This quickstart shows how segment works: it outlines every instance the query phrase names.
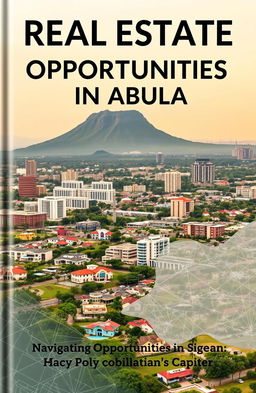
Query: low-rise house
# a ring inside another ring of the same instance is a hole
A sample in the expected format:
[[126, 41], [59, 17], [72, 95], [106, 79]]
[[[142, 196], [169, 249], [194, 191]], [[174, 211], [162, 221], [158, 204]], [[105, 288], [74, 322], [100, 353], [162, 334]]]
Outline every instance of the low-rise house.
[[14, 281], [25, 280], [27, 277], [27, 271], [21, 266], [9, 266], [11, 267], [4, 268], [0, 268], [0, 280], [9, 281]]
[[103, 322], [99, 321], [86, 326], [85, 330], [87, 331], [85, 332], [91, 336], [93, 336], [112, 337], [119, 332], [119, 329], [120, 325], [110, 320], [105, 321], [107, 322]]
[[82, 304], [82, 313], [85, 318], [95, 318], [100, 317], [106, 314], [107, 312], [107, 308], [105, 304], [101, 303], [95, 303], [93, 304]]
[[158, 335], [151, 334], [153, 335], [148, 335], [139, 337], [137, 341], [137, 344], [140, 346], [146, 346], [147, 350], [145, 353], [149, 354], [150, 353], [156, 353], [156, 347], [157, 345], [159, 349], [161, 346], [161, 353], [165, 351], [168, 352], [170, 352], [170, 345], [168, 344], [157, 336]]
[[90, 303], [90, 299], [89, 295], [75, 295], [75, 299], [78, 300], [79, 300], [83, 303], [81, 304], [88, 304]]
[[112, 234], [112, 232], [105, 229], [99, 229], [90, 233], [92, 239], [97, 240], [109, 240], [111, 238]]
[[76, 237], [65, 237], [65, 241], [67, 242], [69, 246], [76, 245], [78, 245], [82, 242]]
[[102, 257], [102, 261], [105, 263], [109, 260], [113, 259], [117, 259], [122, 261], [123, 263], [131, 265], [135, 265], [137, 261], [137, 244], [127, 243], [111, 246], [105, 250], [105, 256]]
[[21, 239], [19, 240], [29, 241], [33, 240], [34, 236], [35, 238], [35, 233], [29, 232], [27, 233], [20, 233], [16, 235], [16, 238]]
[[126, 307], [138, 300], [137, 298], [131, 297], [127, 297], [123, 299], [122, 300], [122, 305], [124, 309]]
[[159, 380], [160, 381], [167, 385], [169, 385], [173, 383], [178, 383], [184, 381], [192, 380], [192, 379], [194, 375], [193, 371], [191, 369], [179, 368], [181, 369], [176, 369], [165, 371], [164, 371], [157, 373], [157, 377]]
[[113, 273], [111, 269], [104, 267], [100, 267], [96, 265], [88, 265], [86, 269], [75, 271], [71, 273], [71, 281], [75, 283], [79, 283], [90, 282], [94, 281], [95, 282], [105, 282], [110, 281], [113, 277]]
[[127, 322], [129, 323], [127, 324], [129, 328], [140, 327], [143, 332], [147, 334], [149, 334], [153, 332], [153, 329], [151, 325], [144, 319], [138, 319], [140, 320], [135, 320], [131, 322]]
[[23, 247], [12, 247], [9, 253], [10, 257], [15, 260], [17, 261], [30, 262], [44, 262], [51, 260], [53, 256], [52, 251], [53, 250], [45, 249], [37, 249], [33, 248], [27, 249]]
[[54, 264], [57, 265], [66, 264], [83, 265], [91, 260], [88, 256], [84, 254], [75, 253], [71, 253], [69, 254], [65, 254], [58, 257], [54, 259]]

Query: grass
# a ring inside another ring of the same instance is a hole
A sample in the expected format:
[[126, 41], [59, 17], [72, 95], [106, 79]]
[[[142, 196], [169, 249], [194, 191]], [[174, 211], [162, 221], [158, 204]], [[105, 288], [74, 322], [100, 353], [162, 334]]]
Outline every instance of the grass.
[[256, 381], [256, 380], [246, 380], [243, 384], [237, 383], [236, 382], [223, 385], [216, 387], [218, 393], [224, 393], [222, 392], [226, 389], [229, 389], [234, 387], [239, 388], [242, 390], [242, 393], [252, 393], [252, 391], [250, 387], [248, 386], [252, 383], [255, 383]]
[[104, 288], [107, 289], [113, 287], [119, 286], [120, 284], [118, 280], [118, 276], [124, 275], [128, 274], [126, 273], [114, 272], [113, 270], [113, 279], [111, 281], [104, 285]]
[[43, 291], [44, 292], [41, 296], [41, 299], [44, 300], [48, 300], [53, 298], [56, 297], [57, 292], [59, 292], [63, 294], [66, 293], [70, 293], [70, 289], [71, 288], [67, 289], [55, 284], [46, 284], [44, 285], [40, 285], [36, 287], [33, 287], [33, 289], [39, 289]]
[[144, 358], [149, 359], [154, 361], [155, 360], [159, 360], [163, 365], [164, 361], [164, 360], [168, 360], [168, 366], [161, 365], [163, 366], [159, 367], [138, 367], [135, 369], [143, 375], [152, 375], [157, 373], [157, 372], [178, 368], [178, 366], [176, 366], [172, 365], [172, 362], [173, 358], [179, 358], [179, 360], [187, 360], [191, 359], [192, 361], [192, 355], [188, 354], [172, 353], [169, 354], [162, 354], [155, 356], [148, 356]]
[[[199, 346], [199, 345], [210, 346], [222, 345], [223, 347], [226, 345], [220, 342], [208, 335], [198, 335], [197, 338], [196, 345]], [[243, 352], [245, 353], [252, 352], [252, 350], [248, 349], [243, 349], [228, 345], [225, 346], [228, 348], [239, 349]], [[187, 348], [187, 344], [191, 341], [190, 340], [182, 344], [185, 348]]]

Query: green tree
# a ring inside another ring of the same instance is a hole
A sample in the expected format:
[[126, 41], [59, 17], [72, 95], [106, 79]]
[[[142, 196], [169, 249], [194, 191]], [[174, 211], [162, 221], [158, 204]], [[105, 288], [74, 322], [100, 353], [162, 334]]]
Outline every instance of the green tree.
[[65, 320], [68, 316], [69, 315], [75, 316], [77, 311], [76, 306], [72, 303], [63, 303], [58, 306], [58, 314], [61, 318], [65, 318]]
[[109, 319], [121, 325], [125, 325], [127, 322], [127, 317], [118, 311], [109, 311], [109, 312], [105, 314], [105, 320], [107, 320]]
[[105, 285], [101, 283], [91, 282], [87, 282], [82, 285], [82, 291], [87, 294], [88, 294], [95, 291], [102, 289], [104, 286]]
[[154, 377], [150, 375], [143, 377], [144, 387], [145, 385], [146, 391], [148, 393], [159, 393], [162, 391], [163, 387], [161, 383]]
[[118, 388], [122, 391], [126, 393], [133, 393], [138, 392], [143, 393], [147, 393], [147, 391], [144, 383], [143, 378], [137, 371], [129, 369], [124, 369], [119, 370], [114, 376], [114, 379]]
[[131, 336], [139, 337], [144, 336], [145, 336], [145, 334], [139, 326], [137, 326], [133, 327], [133, 328], [129, 330], [128, 334]]
[[121, 240], [121, 232], [119, 231], [114, 231], [111, 236], [111, 241], [113, 242], [117, 242]]
[[122, 310], [122, 306], [121, 297], [119, 296], [115, 298], [112, 304], [112, 308], [117, 311], [121, 311]]
[[121, 260], [117, 259], [111, 259], [107, 261], [106, 262], [107, 265], [111, 265], [112, 267], [112, 268], [116, 269], [120, 268], [123, 264], [123, 262]]
[[249, 385], [250, 389], [254, 392], [252, 393], [256, 393], [256, 382], [254, 382]]

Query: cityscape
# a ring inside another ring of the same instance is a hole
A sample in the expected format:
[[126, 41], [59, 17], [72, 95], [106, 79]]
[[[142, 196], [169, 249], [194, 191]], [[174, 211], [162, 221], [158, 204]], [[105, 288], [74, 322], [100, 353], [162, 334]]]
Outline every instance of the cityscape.
[[[256, 352], [251, 349], [228, 347], [216, 355], [214, 348], [226, 345], [207, 335], [192, 337], [187, 343], [183, 343], [183, 352], [177, 354], [175, 343], [166, 342], [155, 334], [153, 325], [138, 315], [133, 317], [124, 314], [130, 305], [151, 292], [154, 286], [157, 268], [161, 268], [171, 252], [171, 244], [192, 239], [212, 248], [217, 247], [256, 219], [256, 153], [253, 147], [237, 146], [228, 155], [203, 157], [190, 155], [173, 156], [160, 152], [146, 155], [138, 154], [114, 158], [101, 150], [90, 157], [15, 157], [11, 169], [12, 183], [10, 194], [13, 208], [9, 211], [3, 209], [0, 213], [1, 225], [6, 219], [12, 228], [10, 249], [5, 257], [10, 261], [8, 268], [1, 268], [0, 279], [7, 284], [12, 283], [14, 291], [26, 291], [36, 298], [41, 308], [81, 332], [86, 340], [106, 340], [122, 345], [139, 346], [140, 350], [133, 355], [142, 363], [142, 359], [152, 361], [153, 367], [138, 367], [134, 369], [142, 379], [147, 377], [152, 386], [147, 392], [178, 392], [182, 391], [232, 393], [255, 392], [256, 378]], [[186, 269], [181, 261], [169, 265], [172, 270]], [[189, 351], [191, 343], [204, 349], [199, 356], [197, 351]], [[226, 367], [217, 368], [215, 363], [229, 359]], [[161, 357], [168, 360], [168, 365], [159, 367], [158, 362]]]

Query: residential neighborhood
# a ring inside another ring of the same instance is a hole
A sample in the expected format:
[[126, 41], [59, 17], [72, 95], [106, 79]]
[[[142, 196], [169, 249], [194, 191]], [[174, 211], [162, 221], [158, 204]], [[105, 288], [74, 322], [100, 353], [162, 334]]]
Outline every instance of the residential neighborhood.
[[[193, 240], [212, 248], [218, 247], [256, 219], [256, 164], [254, 159], [242, 160], [236, 157], [201, 158], [189, 157], [168, 157], [159, 152], [157, 156], [115, 161], [94, 161], [70, 163], [64, 160], [46, 162], [42, 159], [30, 159], [30, 170], [26, 172], [27, 163], [19, 157], [13, 169], [13, 184], [11, 192], [13, 203], [8, 219], [12, 227], [12, 243], [7, 252], [0, 249], [1, 255], [10, 262], [9, 268], [1, 267], [0, 280], [12, 284], [13, 291], [27, 291], [38, 299], [41, 308], [54, 317], [82, 332], [83, 339], [91, 342], [103, 341], [138, 347], [134, 355], [136, 359], [147, 359], [161, 366], [132, 368], [131, 372], [152, 377], [158, 387], [158, 391], [177, 393], [188, 391], [206, 393], [223, 392], [225, 386], [227, 393], [253, 393], [248, 385], [256, 383], [256, 348], [246, 349], [229, 347], [220, 360], [237, 366], [216, 371], [215, 367], [177, 366], [174, 359], [178, 358], [185, 361], [202, 359], [216, 361], [206, 353], [175, 352], [173, 342], [168, 343], [156, 335], [153, 325], [139, 315], [127, 316], [124, 312], [134, 303], [151, 292], [156, 278], [156, 269], [161, 267], [161, 258], [170, 258], [172, 245]], [[207, 335], [187, 338], [206, 345], [218, 343], [215, 338]], [[6, 220], [6, 210], [0, 211], [0, 220]], [[179, 263], [173, 263], [173, 270], [184, 269]], [[232, 388], [241, 389], [232, 392]]]

